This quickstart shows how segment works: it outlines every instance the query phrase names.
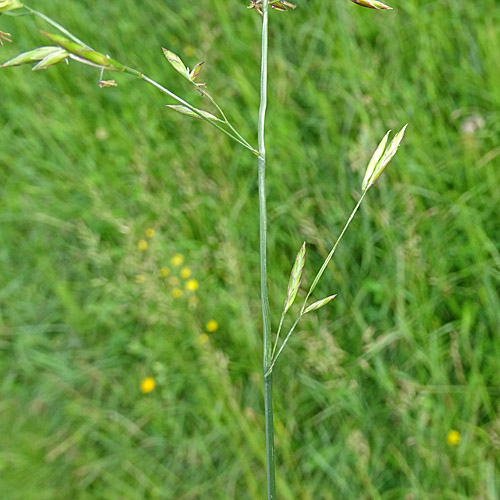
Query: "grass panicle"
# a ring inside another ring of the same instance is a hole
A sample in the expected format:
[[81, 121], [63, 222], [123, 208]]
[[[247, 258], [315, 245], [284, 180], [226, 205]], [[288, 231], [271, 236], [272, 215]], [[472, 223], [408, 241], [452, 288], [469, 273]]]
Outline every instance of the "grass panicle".
[[[228, 119], [221, 107], [206, 89], [206, 84], [195, 82], [205, 62], [199, 62], [190, 70], [181, 58], [171, 50], [163, 48], [163, 54], [174, 70], [191, 83], [202, 98], [206, 98], [216, 110], [219, 116], [194, 106], [143, 73], [127, 66], [92, 48], [49, 17], [24, 5], [27, 12], [47, 22], [62, 34], [39, 31], [55, 45], [37, 48], [18, 55], [1, 65], [2, 68], [35, 63], [33, 70], [44, 69], [70, 59], [98, 69], [99, 73], [98, 85], [102, 88], [117, 86], [116, 80], [103, 80], [104, 71], [112, 71], [132, 75], [150, 84], [177, 102], [166, 106], [181, 114], [207, 122], [257, 156], [259, 211], [259, 241], [261, 300], [263, 340], [263, 366], [267, 491], [268, 500], [276, 500], [275, 453], [273, 399], [273, 369], [275, 364], [302, 317], [325, 306], [335, 298], [337, 293], [308, 304], [309, 299], [316, 288], [354, 216], [358, 210], [368, 190], [372, 186], [396, 153], [404, 136], [406, 126], [397, 133], [387, 148], [389, 131], [379, 145], [369, 162], [362, 184], [362, 193], [345, 226], [312, 282], [298, 315], [281, 345], [279, 339], [286, 314], [291, 308], [301, 287], [306, 258], [306, 242], [303, 243], [296, 257], [290, 276], [280, 321], [273, 340], [268, 288], [267, 239], [267, 200], [266, 173], [267, 167], [266, 144], [266, 116], [268, 95], [269, 35], [269, 20], [271, 11], [283, 12], [295, 9], [296, 5], [282, 0], [252, 0], [249, 7], [262, 15], [261, 43], [260, 98], [258, 114], [258, 149], [254, 148]], [[187, 280], [183, 289], [178, 276], [170, 276], [163, 265], [160, 273], [161, 277], [168, 279], [173, 288], [170, 295], [172, 300], [181, 300], [188, 294], [190, 307], [196, 307], [195, 294], [199, 287], [199, 281], [191, 277], [191, 269], [185, 268], [181, 271], [180, 278]], [[148, 240], [140, 239], [136, 248], [145, 256], [150, 252], [155, 232], [151, 228], [145, 233]], [[145, 395], [157, 390], [156, 378], [148, 375], [141, 382], [140, 389]], [[352, 0], [357, 4], [374, 9], [391, 9], [384, 4], [373, 0]], [[12, 0], [0, 2], [0, 12], [21, 8], [24, 4]], [[147, 274], [141, 272], [135, 275], [134, 282], [137, 286], [149, 287]], [[200, 347], [210, 343], [209, 333], [203, 332], [197, 338]], [[218, 329], [218, 323], [208, 323], [207, 332], [212, 333]], [[172, 262], [175, 268], [183, 263], [183, 258], [176, 263]]]

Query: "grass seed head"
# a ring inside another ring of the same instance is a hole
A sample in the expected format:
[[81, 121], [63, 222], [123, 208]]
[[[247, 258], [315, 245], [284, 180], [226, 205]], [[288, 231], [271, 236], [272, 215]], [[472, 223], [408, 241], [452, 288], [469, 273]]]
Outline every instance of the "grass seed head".
[[0, 0], [0, 13], [9, 11], [23, 7], [23, 5], [20, 1], [16, 0]]
[[[270, 0], [269, 5], [272, 9], [277, 10], [283, 12], [289, 9], [295, 10], [296, 5], [284, 0]], [[246, 8], [255, 10], [262, 15], [262, 0], [250, 0], [251, 4]]]
[[392, 7], [386, 5], [381, 2], [374, 0], [350, 0], [360, 6], [361, 6], [373, 9], [386, 10], [392, 10]]
[[51, 66], [57, 64], [62, 61], [67, 59], [69, 54], [66, 50], [62, 49], [58, 49], [53, 51], [53, 52], [49, 54], [39, 62], [31, 69], [34, 71], [44, 69], [46, 69]]
[[362, 190], [365, 191], [371, 187], [374, 184], [385, 168], [395, 155], [398, 150], [408, 125], [407, 123], [394, 137], [387, 149], [385, 149], [390, 131], [386, 134], [380, 143], [372, 157], [368, 165], [362, 184]]
[[196, 112], [189, 108], [183, 105], [167, 105], [167, 107], [181, 114], [189, 116], [198, 119], [202, 119], [201, 115], [208, 120], [213, 121], [221, 121], [220, 119], [210, 113], [206, 111], [195, 108], [197, 112]]
[[0, 65], [1, 68], [17, 66], [26, 64], [30, 64], [34, 62], [40, 61], [49, 56], [61, 50], [59, 47], [49, 46], [43, 46], [32, 50], [21, 53], [11, 59]]
[[113, 71], [125, 71], [125, 66], [103, 54], [83, 46], [66, 38], [59, 35], [39, 30], [42, 34], [54, 43], [69, 52], [71, 58], [88, 65], [89, 65], [107, 69]]
[[334, 295], [327, 297], [316, 302], [312, 304], [305, 309], [304, 314], [318, 309], [322, 307], [328, 303], [332, 300], [337, 296], [335, 293]]
[[189, 77], [191, 81], [194, 81], [201, 71], [204, 61], [197, 63], [190, 72], [189, 75]]
[[188, 69], [183, 62], [179, 56], [166, 48], [162, 48], [164, 55], [173, 68], [183, 76], [189, 80], [191, 80], [190, 74]]
[[286, 313], [293, 303], [298, 292], [301, 283], [302, 275], [305, 263], [306, 249], [306, 243], [304, 242], [299, 251], [292, 269], [288, 285], [284, 308], [284, 312]]

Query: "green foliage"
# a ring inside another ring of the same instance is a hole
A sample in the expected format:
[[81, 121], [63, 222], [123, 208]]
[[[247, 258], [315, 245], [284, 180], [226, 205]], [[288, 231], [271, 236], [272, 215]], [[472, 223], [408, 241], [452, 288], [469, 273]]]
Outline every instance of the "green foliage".
[[[500, 391], [498, 324], [500, 275], [499, 214], [500, 14], [495, 0], [441, 2], [393, 1], [394, 12], [376, 13], [349, 3], [314, 1], [301, 3], [292, 15], [270, 12], [272, 25], [268, 140], [270, 236], [269, 254], [271, 311], [280, 311], [297, 242], [308, 241], [308, 264], [303, 280], [308, 283], [328, 252], [351, 209], [373, 147], [388, 128], [412, 122], [403, 150], [378, 180], [317, 288], [314, 300], [337, 292], [335, 301], [301, 321], [285, 361], [274, 367], [279, 499], [496, 499], [499, 495]], [[261, 379], [253, 375], [261, 356], [258, 294], [255, 157], [205, 124], [165, 111], [163, 96], [142, 83], [117, 72], [118, 88], [100, 90], [94, 68], [69, 62], [32, 75], [28, 66], [0, 71], [0, 266], [3, 275], [0, 296], [0, 488], [3, 500], [103, 499], [261, 499], [265, 483]], [[237, 3], [130, 1], [99, 2], [55, 0], [36, 4], [94, 47], [104, 48], [119, 61], [144, 70], [201, 109], [216, 110], [164, 64], [160, 48], [165, 45], [186, 59], [208, 61], [203, 70], [211, 91], [246, 138], [252, 138], [258, 101], [258, 53], [255, 34], [260, 17]], [[0, 16], [0, 29], [12, 34], [13, 43], [0, 46], [1, 61], [45, 42], [32, 19]], [[196, 308], [180, 272], [187, 265], [199, 284]], [[143, 395], [139, 384], [148, 375], [156, 379], [155, 391]], [[461, 443], [450, 447], [446, 437], [451, 429], [460, 431]], [[220, 329], [203, 337], [208, 320], [217, 319]], [[187, 261], [176, 269], [170, 262], [177, 252]], [[174, 276], [180, 281], [183, 295], [174, 299]], [[154, 227], [155, 237], [147, 239], [145, 229]], [[170, 267], [170, 276], [161, 276], [161, 267]], [[147, 250], [138, 249], [140, 239], [148, 242]]]

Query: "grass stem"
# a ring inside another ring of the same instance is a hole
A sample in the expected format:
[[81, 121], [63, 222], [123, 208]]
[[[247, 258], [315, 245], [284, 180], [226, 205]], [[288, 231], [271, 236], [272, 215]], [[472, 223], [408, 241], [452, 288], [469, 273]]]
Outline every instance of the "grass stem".
[[263, 320], [263, 363], [264, 375], [265, 419], [266, 451], [267, 486], [267, 500], [274, 500], [276, 496], [273, 416], [272, 395], [272, 376], [268, 371], [271, 362], [272, 352], [271, 326], [267, 285], [267, 223], [265, 177], [266, 165], [265, 136], [265, 119], [267, 103], [267, 78], [268, 56], [268, 0], [263, 0], [262, 7], [262, 38], [260, 92], [260, 101], [258, 123], [258, 145], [259, 149], [258, 168], [259, 214], [260, 236], [260, 268], [261, 290], [261, 304]]

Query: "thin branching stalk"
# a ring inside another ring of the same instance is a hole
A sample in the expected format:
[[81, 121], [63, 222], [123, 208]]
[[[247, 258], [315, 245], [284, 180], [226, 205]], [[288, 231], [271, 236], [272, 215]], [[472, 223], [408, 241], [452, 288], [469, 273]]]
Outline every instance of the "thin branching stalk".
[[258, 151], [255, 150], [239, 133], [230, 122], [224, 112], [211, 95], [199, 85], [198, 85], [193, 81], [192, 83], [195, 89], [199, 92], [204, 96], [208, 98], [209, 100], [219, 112], [225, 124], [229, 127], [236, 137], [240, 139], [242, 144], [243, 145], [254, 152], [254, 153], [258, 154]]
[[267, 103], [267, 77], [268, 55], [268, 0], [262, 0], [262, 38], [261, 61], [260, 98], [258, 125], [258, 144], [259, 148], [258, 169], [259, 210], [260, 232], [260, 268], [261, 290], [261, 303], [263, 322], [263, 363], [264, 375], [265, 421], [266, 449], [267, 488], [268, 500], [276, 499], [273, 413], [272, 396], [272, 375], [269, 370], [271, 364], [272, 350], [271, 326], [267, 285], [267, 224], [265, 179], [266, 167], [265, 132], [265, 119]]
[[269, 366], [266, 372], [266, 375], [270, 375], [277, 360], [284, 348], [300, 320], [305, 313], [307, 302], [317, 285], [325, 270], [332, 258], [340, 242], [357, 212], [368, 190], [366, 189], [362, 194], [356, 205], [350, 215], [343, 229], [331, 250], [317, 274], [307, 294], [300, 311], [297, 317], [275, 356], [274, 353], [276, 351], [278, 338], [276, 339], [276, 343], [273, 350], [273, 357]]
[[[237, 132], [221, 109], [209, 95], [205, 94], [216, 107], [223, 117], [223, 123], [229, 127], [231, 131], [227, 130], [215, 121], [209, 119], [201, 113], [198, 109], [143, 73], [127, 66], [124, 66], [124, 72], [128, 74], [133, 75], [141, 79], [155, 87], [187, 108], [194, 113], [201, 119], [207, 122], [255, 154], [259, 154], [257, 150]], [[40, 18], [55, 28], [76, 43], [90, 50], [94, 50], [92, 48], [54, 20], [42, 13], [24, 4], [24, 8], [31, 14]]]

